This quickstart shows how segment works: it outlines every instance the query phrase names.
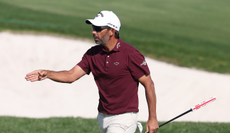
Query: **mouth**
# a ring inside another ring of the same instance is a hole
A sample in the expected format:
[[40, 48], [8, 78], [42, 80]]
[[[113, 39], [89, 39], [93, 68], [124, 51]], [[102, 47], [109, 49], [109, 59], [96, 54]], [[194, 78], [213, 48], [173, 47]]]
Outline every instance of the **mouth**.
[[100, 39], [96, 36], [92, 36], [94, 37], [94, 40], [98, 40]]

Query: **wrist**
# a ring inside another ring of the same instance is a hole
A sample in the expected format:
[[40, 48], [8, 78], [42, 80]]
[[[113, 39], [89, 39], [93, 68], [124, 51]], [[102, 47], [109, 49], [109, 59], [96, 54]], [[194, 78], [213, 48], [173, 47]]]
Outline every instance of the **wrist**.
[[149, 116], [149, 118], [147, 119], [152, 120], [156, 120], [157, 118], [157, 116]]
[[51, 77], [50, 76], [50, 71], [48, 70], [43, 70], [45, 71], [43, 76], [47, 78]]

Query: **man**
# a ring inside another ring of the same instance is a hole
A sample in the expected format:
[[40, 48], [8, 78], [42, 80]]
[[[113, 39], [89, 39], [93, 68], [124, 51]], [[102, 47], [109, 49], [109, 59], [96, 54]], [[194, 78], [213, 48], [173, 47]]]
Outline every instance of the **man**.
[[96, 83], [98, 87], [100, 96], [98, 108], [99, 113], [97, 117], [101, 133], [131, 133], [135, 132], [137, 125], [138, 99], [138, 94], [137, 96], [139, 82], [145, 87], [146, 97], [149, 109], [149, 118], [146, 125], [146, 132], [153, 133], [157, 131], [158, 127], [156, 112], [156, 98], [154, 84], [150, 76], [150, 73], [146, 62], [143, 55], [140, 52], [130, 45], [122, 41], [119, 36], [119, 32], [121, 24], [119, 18], [111, 11], [100, 11], [94, 19], [87, 19], [85, 23], [92, 25], [92, 33], [96, 44], [100, 44], [89, 49], [84, 55], [81, 61], [69, 71], [64, 71], [36, 70], [26, 75], [26, 79], [33, 82], [43, 80], [47, 78], [58, 82], [71, 83], [75, 81], [84, 75], [92, 72]]

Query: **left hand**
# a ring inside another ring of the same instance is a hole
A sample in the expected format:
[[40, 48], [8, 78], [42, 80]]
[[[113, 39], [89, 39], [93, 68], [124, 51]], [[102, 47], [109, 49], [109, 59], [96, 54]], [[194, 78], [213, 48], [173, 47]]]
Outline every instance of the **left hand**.
[[159, 127], [157, 119], [149, 119], [146, 124], [146, 132], [144, 133], [155, 133], [157, 131]]

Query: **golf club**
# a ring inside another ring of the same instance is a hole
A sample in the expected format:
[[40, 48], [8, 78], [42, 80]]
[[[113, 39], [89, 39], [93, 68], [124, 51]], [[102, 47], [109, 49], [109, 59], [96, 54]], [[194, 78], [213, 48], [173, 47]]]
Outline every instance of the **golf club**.
[[215, 98], [217, 97], [213, 97], [209, 99], [200, 103], [201, 104], [198, 104], [191, 108], [187, 111], [179, 115], [164, 123], [159, 126], [159, 128], [174, 120], [190, 112], [197, 110], [211, 102], [217, 99]]

